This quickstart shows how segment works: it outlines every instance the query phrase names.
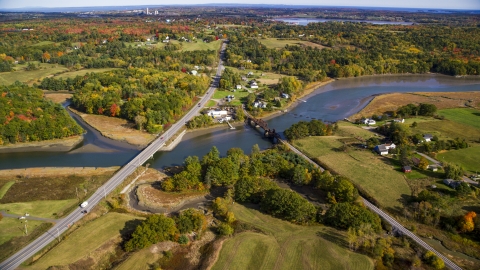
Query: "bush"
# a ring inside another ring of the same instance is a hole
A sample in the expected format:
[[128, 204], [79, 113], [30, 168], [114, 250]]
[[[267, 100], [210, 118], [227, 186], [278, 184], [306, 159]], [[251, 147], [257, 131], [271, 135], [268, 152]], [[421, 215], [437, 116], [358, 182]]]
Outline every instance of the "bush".
[[229, 224], [225, 223], [221, 223], [218, 227], [217, 230], [220, 235], [229, 236], [231, 236], [234, 232], [234, 230]]
[[189, 241], [188, 237], [185, 235], [181, 235], [178, 240], [178, 244], [179, 243], [183, 245], [187, 244]]

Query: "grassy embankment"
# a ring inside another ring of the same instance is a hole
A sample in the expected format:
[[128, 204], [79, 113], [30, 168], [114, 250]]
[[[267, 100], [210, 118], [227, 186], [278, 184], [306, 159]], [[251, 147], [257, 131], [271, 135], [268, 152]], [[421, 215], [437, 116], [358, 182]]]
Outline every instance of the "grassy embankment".
[[252, 232], [242, 232], [228, 239], [224, 242], [218, 258], [212, 269], [320, 269], [373, 269], [373, 261], [366, 256], [349, 251], [345, 233], [326, 226], [301, 226], [277, 219], [241, 205], [235, 204], [231, 207], [238, 220], [256, 228], [264, 233]]
[[74, 78], [77, 76], [83, 76], [88, 73], [100, 73], [109, 71], [113, 70], [117, 70], [121, 68], [93, 68], [91, 69], [83, 69], [75, 71], [66, 72], [61, 74], [57, 76], [54, 77], [57, 78], [61, 78], [65, 79], [70, 78]]
[[394, 208], [401, 206], [400, 200], [404, 195], [408, 196], [412, 193], [401, 171], [395, 170], [395, 164], [392, 164], [389, 160], [379, 156], [368, 149], [351, 148], [346, 151], [341, 150], [345, 140], [355, 140], [356, 137], [367, 138], [371, 137], [373, 133], [348, 123], [344, 122], [340, 122], [338, 136], [309, 137], [294, 141], [296, 147], [313, 159], [317, 159], [322, 163], [336, 172], [351, 179], [353, 183], [363, 188], [369, 195], [373, 197], [384, 207]]
[[139, 222], [135, 222], [140, 218], [127, 214], [113, 213], [109, 213], [102, 216], [97, 219], [82, 226], [75, 231], [51, 250], [31, 265], [25, 268], [29, 269], [46, 269], [52, 266], [75, 266], [79, 269], [86, 269], [96, 264], [101, 260], [108, 264], [109, 254], [113, 253], [115, 249], [121, 241], [122, 237], [122, 232], [126, 231], [125, 227], [131, 229]]

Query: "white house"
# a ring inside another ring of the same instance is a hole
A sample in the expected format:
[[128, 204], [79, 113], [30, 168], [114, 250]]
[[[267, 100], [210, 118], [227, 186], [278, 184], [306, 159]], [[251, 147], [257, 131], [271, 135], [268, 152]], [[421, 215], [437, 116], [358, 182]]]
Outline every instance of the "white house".
[[423, 138], [425, 142], [429, 142], [432, 141], [433, 137], [431, 134], [425, 134], [424, 133]]
[[243, 87], [240, 85], [236, 85], [236, 89], [241, 89]]
[[369, 125], [375, 125], [376, 123], [376, 121], [372, 119], [367, 118], [364, 120], [364, 124]]
[[402, 117], [401, 119], [399, 118], [395, 119], [394, 118], [394, 122], [400, 123], [404, 123], [404, 119]]
[[282, 92], [281, 97], [284, 98], [288, 99], [289, 97], [289, 95], [285, 93], [283, 93]]
[[198, 70], [192, 70], [191, 73], [192, 75], [196, 76], [198, 72], [196, 71]]
[[391, 149], [395, 149], [396, 145], [393, 143], [386, 143], [388, 144], [383, 144], [375, 146], [374, 150], [381, 155], [387, 155], [390, 148]]
[[258, 87], [258, 84], [257, 83], [253, 81], [253, 82], [250, 83], [250, 88], [255, 89], [259, 88]]
[[256, 108], [265, 108], [267, 107], [267, 103], [265, 102], [257, 101], [253, 103], [253, 106]]
[[226, 116], [227, 115], [227, 111], [225, 110], [210, 110], [207, 112], [207, 116], [208, 115], [215, 118], [218, 117]]

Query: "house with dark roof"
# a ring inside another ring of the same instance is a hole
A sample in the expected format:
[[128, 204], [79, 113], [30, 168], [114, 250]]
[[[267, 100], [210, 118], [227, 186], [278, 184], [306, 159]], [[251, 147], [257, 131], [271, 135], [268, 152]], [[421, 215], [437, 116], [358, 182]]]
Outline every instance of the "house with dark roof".
[[388, 150], [384, 144], [379, 145], [375, 146], [374, 150], [379, 154], [382, 155], [386, 155], [388, 154]]
[[445, 179], [444, 178], [443, 183], [446, 185], [454, 189], [456, 189], [459, 185], [460, 187], [461, 182], [460, 181], [456, 181], [452, 179]]
[[409, 166], [404, 166], [403, 165], [402, 170], [404, 173], [408, 173], [412, 171], [412, 168]]

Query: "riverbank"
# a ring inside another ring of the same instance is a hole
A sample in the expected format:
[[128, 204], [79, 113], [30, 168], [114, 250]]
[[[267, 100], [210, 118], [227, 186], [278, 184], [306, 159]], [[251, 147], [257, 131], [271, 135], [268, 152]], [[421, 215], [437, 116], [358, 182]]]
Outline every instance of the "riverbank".
[[443, 109], [465, 107], [477, 108], [480, 107], [480, 91], [473, 91], [471, 92], [426, 92], [404, 93], [390, 93], [378, 95], [369, 98], [371, 99], [363, 109], [349, 117], [352, 121], [356, 119], [360, 119], [364, 117], [370, 117], [373, 115], [382, 115], [387, 112], [395, 112], [399, 107], [411, 104], [418, 105], [422, 103], [434, 104], [439, 109]]
[[83, 141], [83, 135], [78, 135], [70, 137], [67, 138], [50, 140], [35, 142], [29, 142], [12, 144], [0, 146], [0, 153], [30, 152], [67, 152], [71, 150], [76, 146]]
[[16, 169], [0, 170], [0, 177], [15, 177], [19, 176], [24, 177], [38, 177], [61, 176], [75, 175], [80, 176], [89, 176], [102, 175], [106, 173], [110, 173], [112, 174], [120, 168], [120, 166], [114, 166], [110, 167], [48, 167], [34, 168]]
[[110, 117], [101, 115], [88, 114], [78, 111], [71, 107], [68, 107], [69, 110], [77, 115], [83, 119], [83, 121], [96, 130], [101, 133], [102, 136], [109, 138], [113, 140], [126, 142], [132, 145], [143, 147], [147, 146], [149, 143], [155, 139], [155, 135], [147, 133], [148, 132], [138, 130], [134, 128], [134, 124], [127, 121], [127, 120], [114, 117]]

